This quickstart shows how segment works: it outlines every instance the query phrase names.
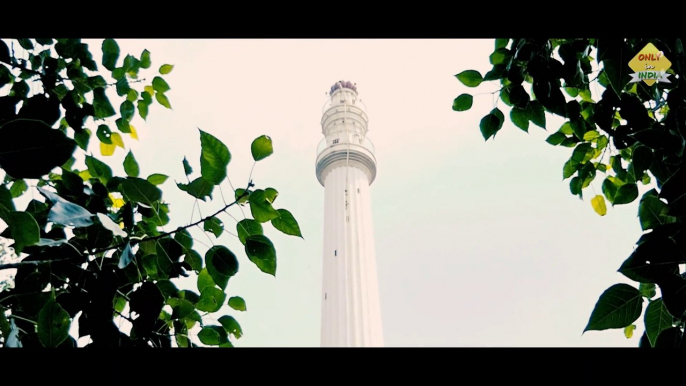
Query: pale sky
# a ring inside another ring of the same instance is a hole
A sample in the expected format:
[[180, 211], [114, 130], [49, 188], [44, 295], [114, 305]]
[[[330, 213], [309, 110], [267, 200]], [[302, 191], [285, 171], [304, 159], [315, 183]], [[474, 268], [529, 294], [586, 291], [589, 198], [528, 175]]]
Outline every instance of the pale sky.
[[[563, 123], [547, 114], [548, 132], [531, 124], [528, 135], [507, 121], [494, 140], [484, 141], [477, 124], [494, 106], [497, 81], [469, 90], [453, 76], [467, 68], [487, 73], [494, 40], [370, 40], [365, 39], [249, 40], [186, 40], [118, 40], [123, 53], [140, 54], [144, 47], [151, 51], [154, 70], [167, 63], [175, 66], [167, 78], [172, 111], [155, 104], [146, 121], [133, 121], [141, 140], [124, 139], [139, 161], [142, 178], [154, 172], [171, 176], [162, 188], [171, 209], [169, 231], [190, 221], [194, 198], [177, 188], [173, 181], [186, 182], [181, 161], [185, 155], [198, 171], [200, 148], [198, 128], [215, 135], [227, 145], [233, 156], [227, 172], [234, 187], [245, 187], [252, 165], [250, 142], [264, 133], [273, 139], [274, 155], [257, 163], [251, 178], [258, 188], [272, 187], [281, 192], [274, 207], [289, 209], [299, 223], [305, 240], [284, 235], [267, 224], [264, 232], [276, 245], [278, 266], [276, 278], [263, 273], [248, 260], [238, 239], [226, 233], [213, 243], [228, 246], [239, 257], [240, 270], [227, 286], [227, 295], [244, 297], [249, 311], [240, 312], [224, 307], [215, 317], [228, 313], [237, 318], [245, 335], [233, 344], [244, 347], [318, 346], [320, 337], [324, 190], [315, 177], [316, 148], [322, 137], [320, 119], [328, 90], [338, 79], [355, 82], [370, 119], [368, 138], [375, 144], [378, 170], [371, 192], [384, 336], [386, 346], [551, 347], [592, 346], [636, 346], [644, 328], [640, 318], [633, 339], [626, 339], [621, 329], [581, 334], [601, 292], [617, 282], [633, 283], [615, 271], [630, 254], [641, 232], [637, 217], [637, 202], [609, 209], [603, 218], [591, 210], [590, 199], [601, 192], [602, 175], [585, 191], [583, 201], [571, 195], [568, 180], [562, 181], [562, 168], [573, 149], [549, 146], [544, 139]], [[478, 94], [470, 112], [452, 112], [452, 100], [464, 92]], [[213, 203], [199, 203], [203, 217], [224, 206], [216, 188]], [[198, 229], [193, 231], [198, 251], [203, 255], [211, 241]], [[126, 152], [120, 149], [106, 161], [123, 174], [122, 162]], [[226, 215], [220, 217], [227, 229], [235, 233], [235, 221]], [[194, 277], [177, 285], [196, 290]], [[221, 185], [227, 200], [233, 194], [227, 182]], [[100, 41], [88, 41], [92, 51], [100, 51]], [[93, 136], [91, 150], [99, 156], [97, 139]], [[498, 105], [507, 117], [509, 109], [500, 101]], [[244, 218], [239, 210], [233, 210], [236, 219]]]

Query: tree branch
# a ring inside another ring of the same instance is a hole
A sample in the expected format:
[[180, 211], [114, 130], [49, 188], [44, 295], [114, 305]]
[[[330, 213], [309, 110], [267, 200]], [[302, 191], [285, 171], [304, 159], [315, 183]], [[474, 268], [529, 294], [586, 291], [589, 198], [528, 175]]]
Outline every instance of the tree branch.
[[[155, 236], [143, 239], [130, 240], [113, 246], [92, 251], [88, 255], [94, 255], [111, 250], [122, 248], [128, 243], [133, 246], [142, 242], [151, 241], [166, 237], [182, 230], [184, 230], [197, 225], [224, 212], [233, 205], [237, 204], [239, 200], [248, 195], [250, 186], [251, 187], [255, 185], [251, 181], [243, 193], [233, 202], [226, 205], [216, 212], [211, 215], [204, 217], [197, 221], [169, 232], [165, 232]], [[63, 259], [42, 260], [36, 261], [24, 261], [16, 263], [4, 264], [0, 265], [0, 270], [20, 268], [30, 266], [34, 266], [61, 261], [68, 261], [74, 258], [65, 258]]]
[[[248, 187], [235, 201], [230, 203], [226, 205], [221, 209], [211, 215], [204, 217], [197, 221], [176, 229], [172, 231], [159, 234], [159, 235], [146, 238], [139, 240], [133, 240], [121, 243], [115, 246], [100, 249], [94, 251], [90, 253], [92, 255], [123, 247], [128, 243], [133, 246], [142, 242], [151, 241], [166, 237], [171, 235], [177, 232], [196, 226], [205, 221], [216, 216], [225, 211], [232, 206], [238, 203], [239, 200], [248, 195], [248, 190], [250, 186], [255, 186], [251, 183], [249, 183]], [[2, 269], [1, 265], [0, 269]]]

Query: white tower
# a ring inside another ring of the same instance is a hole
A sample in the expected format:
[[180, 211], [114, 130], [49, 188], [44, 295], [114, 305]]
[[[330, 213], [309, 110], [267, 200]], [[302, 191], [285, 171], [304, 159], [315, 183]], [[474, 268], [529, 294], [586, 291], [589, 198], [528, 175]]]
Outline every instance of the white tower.
[[317, 148], [316, 176], [325, 189], [324, 231], [321, 347], [383, 347], [383, 339], [370, 200], [370, 186], [376, 175], [376, 162], [373, 145], [366, 137], [368, 126], [368, 119], [365, 108], [358, 96], [356, 86], [350, 82], [340, 81], [330, 88], [330, 100], [324, 105], [321, 123], [324, 137]]

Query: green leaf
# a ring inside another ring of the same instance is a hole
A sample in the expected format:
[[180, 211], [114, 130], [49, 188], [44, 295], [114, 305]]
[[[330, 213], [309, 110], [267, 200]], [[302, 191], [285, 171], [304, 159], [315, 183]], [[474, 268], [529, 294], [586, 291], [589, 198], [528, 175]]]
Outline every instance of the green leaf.
[[76, 228], [83, 227], [87, 227], [93, 224], [93, 214], [84, 208], [76, 204], [66, 201], [59, 201], [51, 208], [47, 218], [49, 222], [67, 226], [71, 226]]
[[550, 143], [552, 145], [556, 146], [562, 143], [567, 138], [565, 134], [559, 131], [549, 136], [546, 140], [546, 142]]
[[107, 96], [104, 88], [98, 88], [93, 90], [93, 103], [94, 115], [96, 119], [102, 119], [110, 117], [115, 115], [116, 113]]
[[56, 301], [51, 299], [42, 308], [38, 316], [37, 331], [39, 340], [44, 347], [52, 348], [56, 347], [68, 338], [71, 321], [69, 315]]
[[627, 284], [615, 284], [603, 292], [595, 306], [584, 332], [592, 330], [600, 331], [602, 330], [624, 328], [630, 325], [640, 317], [642, 310], [642, 295], [637, 289]]
[[[114, 222], [108, 215], [98, 212], [96, 214], [102, 226], [107, 229], [111, 231], [113, 235], [123, 237], [127, 237], [127, 233], [122, 230], [117, 223]], [[130, 247], [129, 250], [130, 252]]]
[[467, 70], [455, 75], [457, 79], [467, 87], [476, 87], [480, 85], [483, 79], [479, 71], [473, 70]]
[[140, 115], [142, 119], [147, 120], [148, 110], [149, 103], [142, 100], [139, 100], [137, 103], [138, 110]]
[[212, 232], [215, 236], [215, 237], [219, 238], [223, 232], [224, 229], [222, 221], [215, 217], [213, 217], [204, 221], [204, 230]]
[[200, 298], [196, 306], [197, 310], [207, 312], [215, 312], [219, 310], [222, 306], [226, 298], [225, 293], [221, 290], [215, 287], [205, 287], [201, 292]]
[[[655, 283], [661, 278], [670, 275], [675, 271], [678, 272], [678, 265], [686, 262], [684, 258], [673, 240], [665, 236], [661, 237], [657, 236], [654, 231], [645, 235], [634, 251], [622, 264], [617, 271], [632, 280], [644, 283]], [[660, 283], [663, 299], [667, 293], [663, 287], [664, 283]]]
[[102, 44], [102, 50], [103, 54], [102, 59], [102, 64], [107, 70], [112, 71], [115, 69], [117, 60], [119, 56], [120, 52], [119, 47], [117, 43], [114, 39], [105, 39]]
[[584, 133], [582, 139], [585, 141], [591, 141], [599, 137], [600, 137], [600, 135], [598, 131], [594, 130], [590, 130], [590, 131]]
[[653, 154], [651, 149], [646, 146], [640, 145], [634, 149], [632, 156], [632, 163], [634, 167], [634, 171], [637, 177], [643, 174], [643, 172], [647, 170], [651, 167], [653, 160]]
[[251, 145], [251, 152], [254, 160], [259, 161], [266, 158], [272, 154], [273, 154], [273, 147], [271, 138], [265, 135], [262, 135], [254, 140]]
[[111, 134], [112, 134], [110, 129], [107, 125], [103, 124], [100, 124], [97, 129], [96, 134], [99, 140], [103, 143], [108, 144], [112, 144]]
[[504, 48], [497, 48], [489, 57], [490, 63], [493, 65], [503, 64], [507, 65], [512, 57], [512, 53], [508, 49]]
[[212, 325], [206, 326], [198, 333], [198, 338], [203, 344], [208, 345], [220, 345], [228, 343], [228, 338], [227, 333], [222, 326], [217, 326]]
[[484, 75], [483, 80], [485, 81], [496, 80], [501, 79], [507, 75], [508, 71], [506, 66], [502, 64], [497, 64], [499, 65], [494, 65], [492, 69]]
[[642, 230], [652, 229], [658, 226], [669, 223], [674, 222], [674, 218], [667, 215], [668, 211], [668, 206], [658, 198], [656, 191], [654, 189], [644, 194], [640, 202], [638, 214]]
[[144, 69], [145, 69], [149, 68], [151, 64], [151, 60], [150, 53], [147, 49], [144, 49], [140, 57], [140, 67]]
[[586, 90], [581, 90], [579, 91], [579, 95], [582, 99], [582, 101], [591, 102], [589, 103], [594, 103], [593, 99], [591, 97], [591, 91], [588, 89], [584, 89]]
[[559, 132], [560, 132], [566, 135], [571, 135], [573, 134], [573, 130], [571, 126], [571, 123], [567, 121], [560, 127]]
[[123, 165], [126, 173], [129, 177], [138, 177], [139, 175], [139, 166], [137, 162], [134, 157], [133, 152], [129, 151], [125, 158]]
[[138, 93], [137, 91], [133, 89], [129, 89], [127, 93], [127, 97], [126, 97], [128, 101], [132, 102], [132, 103], [136, 101], [138, 97]]
[[3, 124], [0, 128], [0, 166], [7, 174], [16, 179], [31, 178], [39, 178], [48, 173], [53, 169], [62, 165], [70, 159], [76, 148], [76, 142], [65, 135], [62, 131], [53, 129], [42, 121], [22, 119], [17, 119]]
[[577, 88], [571, 87], [564, 87], [565, 93], [566, 91], [568, 95], [574, 98], [579, 94], [579, 90]]
[[276, 252], [274, 247], [270, 240], [263, 235], [253, 235], [246, 238], [245, 250], [248, 257], [261, 271], [275, 276], [277, 263], [276, 260]]
[[573, 195], [577, 195], [581, 197], [582, 195], [583, 184], [584, 180], [577, 176], [577, 177], [572, 178], [570, 181], [570, 190]]
[[202, 258], [199, 254], [199, 253], [194, 250], [187, 250], [184, 259], [184, 261], [188, 263], [194, 271], [199, 272], [203, 269], [203, 265]]
[[107, 184], [110, 179], [112, 179], [112, 171], [110, 167], [104, 163], [95, 158], [91, 156], [86, 156], [85, 162], [92, 177], [99, 178], [103, 184]]
[[135, 111], [135, 107], [133, 103], [130, 101], [126, 100], [120, 104], [120, 113], [123, 120], [129, 121], [133, 118]]
[[473, 103], [473, 96], [469, 94], [462, 94], [455, 98], [453, 103], [452, 108], [455, 111], [466, 111], [470, 109], [472, 107]]
[[601, 195], [597, 195], [591, 200], [591, 204], [595, 212], [602, 216], [606, 215], [607, 211], [604, 197]]
[[242, 331], [240, 326], [236, 320], [232, 317], [228, 315], [224, 315], [217, 320], [222, 325], [226, 332], [233, 335], [238, 340], [242, 335]]
[[168, 74], [173, 70], [174, 66], [169, 64], [165, 64], [160, 67], [159, 72], [160, 74], [164, 75]]
[[169, 177], [163, 174], [155, 173], [147, 177], [148, 182], [152, 183], [154, 185], [160, 185], [164, 183], [168, 178]]
[[28, 186], [25, 181], [20, 179], [13, 182], [11, 187], [10, 190], [11, 196], [14, 198], [20, 197], [28, 188]]
[[162, 197], [162, 193], [159, 188], [144, 179], [132, 177], [128, 177], [121, 182], [122, 193], [131, 201], [142, 203], [151, 206]]
[[[128, 100], [128, 94], [131, 89], [128, 83], [127, 77], [123, 77], [117, 81], [116, 84], [116, 89], [117, 95], [122, 96], [127, 96], [127, 102]], [[120, 106], [120, 110], [121, 112], [121, 108]]]
[[258, 221], [251, 219], [245, 219], [238, 222], [236, 226], [237, 232], [239, 239], [244, 246], [248, 236], [255, 235], [263, 235], [263, 229], [261, 225]]
[[[223, 181], [226, 176], [226, 169], [231, 159], [231, 155], [226, 145], [214, 136], [199, 129], [201, 144], [201, 154], [200, 158], [201, 174], [205, 179], [213, 184], [218, 185]], [[187, 162], [184, 162], [184, 170], [186, 167]]]
[[206, 267], [215, 284], [217, 284], [222, 290], [226, 288], [229, 278], [233, 276], [238, 272], [239, 264], [235, 255], [227, 248], [223, 246], [214, 246], [208, 250], [205, 256]]
[[649, 299], [652, 299], [656, 294], [656, 287], [654, 283], [640, 283], [639, 287], [639, 291], [641, 292], [643, 296]]
[[679, 327], [671, 327], [662, 332], [658, 337], [655, 342], [655, 348], [683, 348], [682, 342], [682, 338], [683, 334]]
[[186, 158], [187, 157], [184, 157], [183, 162], [184, 171], [186, 176], [189, 176], [191, 173], [192, 175], [192, 169]]
[[28, 50], [33, 50], [34, 46], [30, 39], [26, 38], [18, 38], [17, 40], [19, 44], [23, 49]]
[[546, 121], [544, 109], [542, 105], [538, 101], [534, 100], [529, 103], [527, 107], [528, 116], [531, 122], [540, 127], [544, 129], [546, 125]]
[[249, 200], [249, 196], [251, 192], [241, 188], [235, 190], [235, 201], [240, 204], [243, 204]]
[[118, 118], [115, 122], [116, 125], [119, 131], [123, 133], [131, 133], [131, 126], [129, 121], [121, 118]]
[[519, 128], [528, 133], [529, 123], [528, 113], [527, 110], [515, 106], [511, 109], [510, 114], [511, 121]]
[[614, 204], [614, 199], [616, 195], [619, 188], [610, 177], [608, 177], [603, 181], [602, 188], [603, 193], [610, 203]]
[[212, 198], [212, 192], [215, 185], [203, 177], [198, 177], [189, 184], [177, 183], [177, 187], [182, 190], [187, 192], [192, 196], [205, 201], [205, 197], [209, 197]]
[[480, 122], [480, 129], [483, 136], [485, 140], [495, 136], [496, 133], [501, 129], [503, 124], [503, 120], [495, 113], [491, 112], [482, 118]]
[[298, 224], [297, 222], [291, 213], [285, 209], [277, 209], [279, 216], [271, 220], [272, 225], [278, 230], [286, 234], [303, 238]]
[[[122, 252], [119, 260], [118, 267], [119, 269], [123, 269], [127, 267], [134, 258], [134, 255], [131, 249], [130, 243], [128, 242], [127, 242], [125, 247]], [[102, 213], [98, 213], [99, 216]], [[159, 282], [158, 285], [159, 287]]]
[[590, 143], [580, 143], [574, 150], [571, 159], [578, 163], [585, 163], [590, 160], [593, 153], [592, 147]]
[[170, 89], [169, 85], [167, 83], [162, 77], [157, 76], [153, 78], [152, 85], [154, 90], [158, 93], [164, 93]]
[[662, 299], [656, 299], [648, 304], [645, 314], [644, 319], [646, 333], [652, 346], [655, 346], [655, 342], [662, 331], [672, 327], [674, 319], [665, 306]]
[[17, 254], [18, 254], [27, 246], [33, 245], [39, 242], [40, 238], [40, 229], [37, 222], [31, 214], [27, 212], [12, 212], [8, 214], [11, 238], [15, 240], [14, 247]]
[[628, 183], [619, 187], [615, 196], [614, 197], [613, 205], [627, 204], [633, 202], [638, 196], [638, 191], [636, 183]]
[[181, 298], [170, 298], [166, 301], [172, 308], [172, 312], [171, 319], [176, 320], [184, 318], [192, 314], [196, 309], [194, 305], [189, 300]]
[[98, 75], [99, 76], [93, 76], [88, 78], [87, 81], [88, 86], [92, 89], [99, 88], [103, 88], [107, 86], [107, 82], [105, 80], [102, 76]]
[[228, 304], [229, 306], [235, 310], [240, 311], [247, 311], [246, 304], [243, 298], [242, 297], [234, 296], [229, 299]]
[[202, 293], [202, 291], [206, 288], [211, 287], [209, 288], [215, 287], [215, 283], [208, 271], [207, 268], [203, 268], [198, 275], [197, 283], [197, 287], [200, 292]]
[[163, 94], [159, 92], [158, 92], [156, 93], [155, 94], [155, 99], [163, 106], [169, 109], [171, 109], [171, 106], [169, 101], [167, 97]]
[[279, 214], [266, 199], [266, 195], [264, 190], [258, 189], [251, 193], [249, 197], [249, 202], [251, 210], [252, 215], [255, 220], [261, 223], [267, 222], [279, 216]]
[[263, 191], [265, 191], [265, 199], [268, 203], [273, 204], [275, 201], [278, 195], [279, 194], [277, 190], [272, 188], [267, 188]]
[[505, 39], [497, 38], [499, 39], [495, 39], [495, 50], [500, 49], [498, 48], [503, 48], [507, 47], [508, 44], [510, 39]]

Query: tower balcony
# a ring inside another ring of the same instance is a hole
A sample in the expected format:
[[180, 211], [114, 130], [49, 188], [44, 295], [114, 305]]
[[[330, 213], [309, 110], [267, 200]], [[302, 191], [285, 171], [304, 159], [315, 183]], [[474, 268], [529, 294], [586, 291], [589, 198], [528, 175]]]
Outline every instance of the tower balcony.
[[368, 177], [370, 185], [375, 179], [377, 170], [374, 144], [366, 137], [360, 141], [340, 142], [335, 139], [325, 138], [320, 142], [317, 148], [316, 175], [321, 185], [324, 186], [324, 181], [327, 173], [335, 167], [347, 165], [361, 169]]

